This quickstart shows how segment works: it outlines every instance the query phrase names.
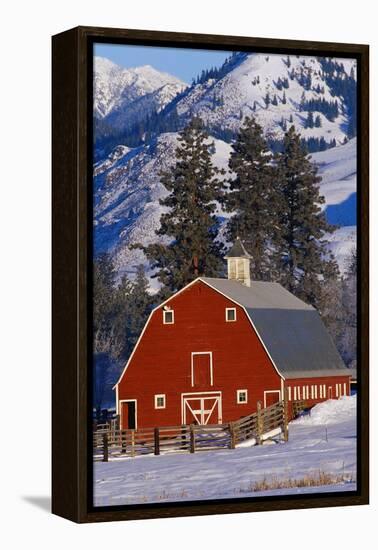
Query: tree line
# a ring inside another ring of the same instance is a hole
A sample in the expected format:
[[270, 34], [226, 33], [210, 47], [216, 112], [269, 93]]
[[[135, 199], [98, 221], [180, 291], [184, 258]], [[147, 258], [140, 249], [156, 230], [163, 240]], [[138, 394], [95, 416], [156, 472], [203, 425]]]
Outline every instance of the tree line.
[[[278, 282], [299, 298], [312, 305], [319, 311], [344, 359], [350, 365], [355, 359], [355, 292], [356, 258], [351, 259], [351, 266], [345, 277], [341, 277], [336, 261], [330, 252], [327, 236], [336, 229], [327, 222], [321, 207], [325, 200], [319, 193], [320, 177], [293, 125], [285, 134], [281, 151], [272, 154], [261, 127], [254, 118], [245, 118], [232, 147], [227, 173], [212, 163], [214, 144], [210, 141], [201, 119], [194, 117], [179, 134], [174, 166], [161, 174], [161, 182], [168, 192], [167, 196], [159, 201], [165, 210], [161, 217], [156, 242], [147, 246], [136, 242], [130, 247], [141, 249], [150, 263], [151, 270], [160, 283], [160, 292], [152, 298], [148, 291], [148, 282], [142, 267], [138, 267], [137, 276], [132, 283], [126, 276], [116, 286], [114, 268], [108, 255], [103, 255], [94, 262], [94, 339], [95, 353], [107, 354], [120, 363], [125, 361], [130, 354], [152, 307], [199, 276], [216, 277], [225, 276], [225, 248], [221, 234], [231, 243], [239, 236], [251, 256], [251, 280]], [[222, 210], [230, 217], [225, 227], [221, 224]]]

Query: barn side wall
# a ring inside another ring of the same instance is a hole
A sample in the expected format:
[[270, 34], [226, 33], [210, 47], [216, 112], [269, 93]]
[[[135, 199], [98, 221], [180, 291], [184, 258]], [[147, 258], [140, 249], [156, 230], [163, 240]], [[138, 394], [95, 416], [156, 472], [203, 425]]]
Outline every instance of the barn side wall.
[[327, 377], [305, 378], [290, 379], [285, 380], [284, 387], [288, 388], [289, 406], [290, 415], [292, 412], [292, 402], [296, 400], [305, 400], [309, 408], [327, 399], [337, 399], [345, 395], [350, 395], [350, 376], [337, 376], [331, 377]]
[[[163, 309], [159, 308], [153, 314], [125, 372], [118, 386], [119, 400], [137, 399], [137, 428], [181, 424], [182, 420], [182, 394], [187, 392], [206, 391], [221, 391], [222, 399], [222, 423], [234, 420], [256, 411], [257, 400], [264, 401], [264, 390], [281, 390], [281, 378], [274, 367], [243, 309], [239, 307], [200, 280], [171, 299], [168, 305], [174, 310], [174, 324], [163, 324]], [[208, 352], [212, 352], [213, 370], [213, 385], [200, 390], [191, 386], [191, 352]], [[163, 393], [166, 397], [166, 409], [155, 409], [154, 395]], [[236, 307], [237, 322], [226, 322], [225, 307]], [[248, 391], [248, 402], [241, 404], [237, 403], [237, 389]]]

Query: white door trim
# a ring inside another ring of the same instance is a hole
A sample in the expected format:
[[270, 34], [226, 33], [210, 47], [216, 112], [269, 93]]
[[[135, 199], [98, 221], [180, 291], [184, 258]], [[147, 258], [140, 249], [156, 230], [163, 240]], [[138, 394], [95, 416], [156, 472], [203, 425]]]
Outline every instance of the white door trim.
[[197, 352], [191, 352], [191, 386], [194, 387], [194, 356], [197, 355], [209, 355], [210, 357], [210, 385], [213, 386], [213, 359], [212, 352], [210, 351], [199, 351]]
[[122, 412], [123, 406], [122, 408], [122, 403], [127, 402], [135, 402], [135, 431], [137, 428], [137, 399], [121, 399], [120, 401], [119, 399], [120, 408], [119, 406], [120, 416], [120, 426], [122, 430], [123, 428], [123, 423]]
[[278, 393], [280, 398], [281, 396], [281, 390], [267, 390], [265, 391], [264, 392], [264, 407], [265, 409], [267, 405], [266, 404], [266, 395], [272, 393]]

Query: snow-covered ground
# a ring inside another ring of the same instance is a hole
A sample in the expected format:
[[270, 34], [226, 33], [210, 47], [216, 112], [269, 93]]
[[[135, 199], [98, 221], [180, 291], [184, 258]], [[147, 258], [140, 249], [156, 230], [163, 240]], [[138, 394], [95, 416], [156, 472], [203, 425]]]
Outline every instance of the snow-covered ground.
[[[326, 401], [314, 407], [309, 415], [293, 421], [290, 425], [288, 443], [272, 443], [229, 450], [191, 454], [172, 454], [161, 456], [149, 456], [116, 460], [106, 463], [98, 462], [94, 464], [94, 504], [98, 506], [211, 499], [343, 491], [356, 489], [356, 396]], [[344, 479], [336, 484], [316, 487], [276, 489], [256, 491], [256, 484], [264, 480], [269, 484], [278, 480], [300, 480], [308, 476], [316, 476], [321, 473]]]

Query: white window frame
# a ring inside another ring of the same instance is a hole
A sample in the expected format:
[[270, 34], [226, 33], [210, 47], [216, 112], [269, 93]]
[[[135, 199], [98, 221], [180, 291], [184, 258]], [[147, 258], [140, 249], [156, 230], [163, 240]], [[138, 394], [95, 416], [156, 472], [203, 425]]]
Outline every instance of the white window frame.
[[288, 401], [289, 401], [293, 400], [291, 398], [291, 386], [289, 386], [288, 389]]
[[343, 386], [343, 395], [346, 396], [347, 394], [346, 383], [344, 383]]
[[297, 388], [298, 387], [294, 386], [294, 395], [293, 400], [296, 401], [297, 399]]
[[[237, 318], [237, 316], [236, 307], [232, 307], [228, 308], [225, 308], [225, 316], [226, 322], [236, 322]], [[228, 319], [228, 312], [230, 311], [234, 311], [234, 319]]]
[[300, 400], [301, 400], [301, 387], [299, 386], [297, 386], [297, 399]]
[[[163, 324], [174, 324], [174, 310], [172, 309], [166, 309], [168, 310], [163, 310]], [[172, 315], [172, 321], [166, 321], [166, 317], [165, 319], [167, 313], [171, 313]]]
[[317, 399], [318, 399], [318, 393], [317, 389], [318, 389], [317, 383], [314, 387], [314, 398]]
[[319, 389], [320, 390], [319, 394], [319, 398], [322, 399], [323, 399], [323, 386], [324, 385], [320, 384]]
[[194, 387], [194, 356], [197, 355], [209, 355], [210, 357], [210, 385], [213, 386], [213, 358], [212, 351], [204, 351], [200, 352], [191, 352], [191, 386]]
[[[237, 404], [247, 404], [248, 402], [248, 390], [246, 389], [238, 389], [237, 392]], [[243, 401], [240, 400], [240, 396], [241, 394], [245, 394], [246, 399]]]
[[[166, 394], [155, 394], [154, 399], [154, 401], [155, 409], [165, 409], [166, 407]], [[162, 398], [164, 403], [163, 405], [158, 405], [158, 399], [159, 399]]]

